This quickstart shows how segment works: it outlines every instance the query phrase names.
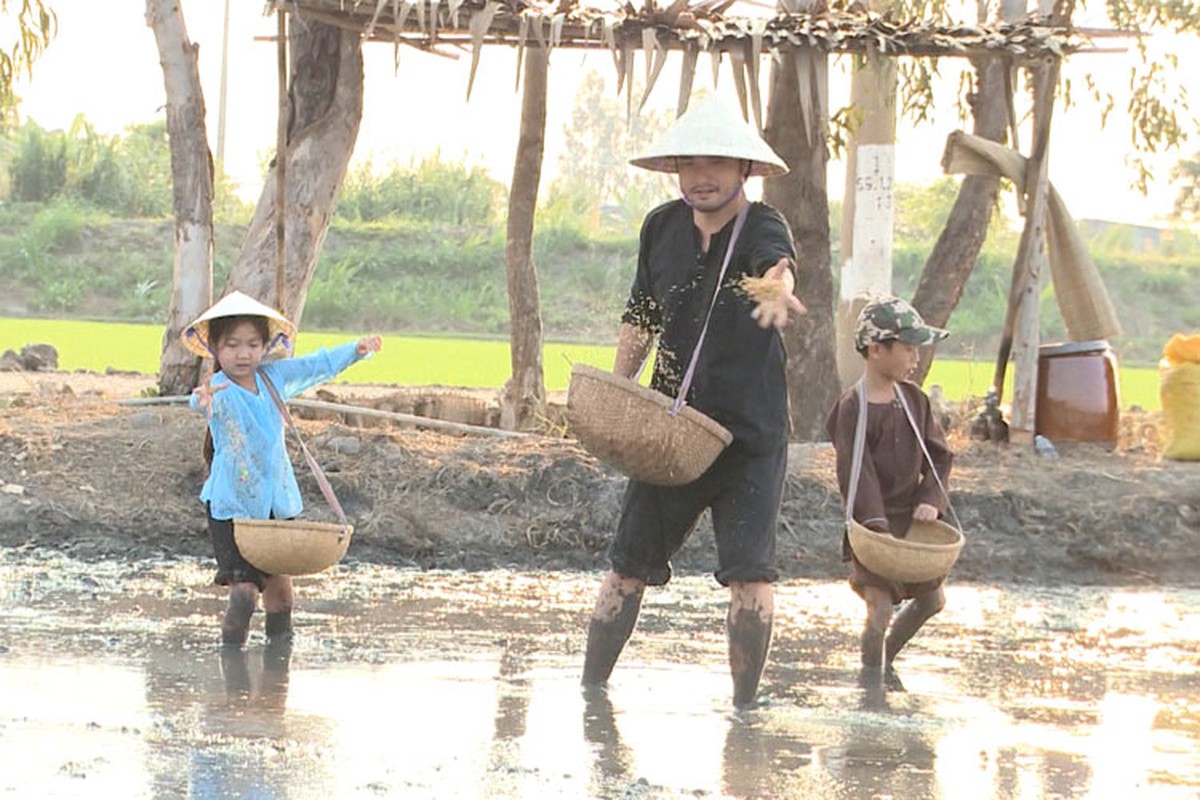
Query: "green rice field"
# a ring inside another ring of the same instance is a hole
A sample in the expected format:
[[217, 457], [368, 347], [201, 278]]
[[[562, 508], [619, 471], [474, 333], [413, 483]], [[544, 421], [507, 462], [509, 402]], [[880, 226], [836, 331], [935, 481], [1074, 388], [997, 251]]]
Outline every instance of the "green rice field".
[[[434, 385], [489, 388], [502, 386], [511, 373], [507, 341], [441, 337], [385, 335], [383, 351], [370, 360], [357, 364], [341, 376], [344, 382], [392, 384], [402, 386]], [[83, 370], [102, 372], [108, 369], [154, 374], [158, 368], [163, 328], [157, 325], [64, 320], [0, 318], [0, 352], [7, 349], [18, 351], [29, 343], [50, 343], [58, 349], [60, 368], [66, 371]], [[926, 385], [940, 384], [946, 396], [954, 401], [985, 394], [993, 372], [992, 362], [939, 359], [934, 364]], [[543, 351], [547, 390], [566, 390], [572, 363], [584, 363], [606, 368], [611, 367], [615, 347], [608, 346], [547, 342]], [[1121, 406], [1135, 405], [1147, 410], [1160, 409], [1158, 370], [1153, 368], [1133, 367], [1120, 369]], [[337, 333], [303, 332], [298, 337], [296, 353], [301, 354], [347, 341], [352, 337]]]

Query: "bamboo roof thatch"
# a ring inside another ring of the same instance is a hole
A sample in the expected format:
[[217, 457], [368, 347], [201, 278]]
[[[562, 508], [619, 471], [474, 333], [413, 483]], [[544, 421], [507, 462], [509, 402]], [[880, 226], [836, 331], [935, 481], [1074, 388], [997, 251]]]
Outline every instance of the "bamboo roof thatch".
[[[764, 13], [765, 4], [744, 0], [678, 0], [663, 8], [648, 0], [640, 7], [573, 0], [547, 3], [513, 0], [275, 0], [274, 5], [286, 11], [361, 32], [366, 39], [429, 48], [440, 44], [479, 47], [485, 44], [522, 45], [534, 43], [556, 47], [664, 50], [746, 50], [747, 55], [769, 53], [784, 47], [811, 47], [831, 53], [878, 53], [887, 55], [934, 56], [1008, 55], [1018, 60], [1094, 50], [1093, 38], [1120, 34], [1114, 31], [1084, 30], [1050, 23], [1047, 18], [1034, 15], [1016, 23], [948, 24], [917, 19], [903, 21], [873, 12], [831, 10]], [[731, 9], [756, 13], [730, 14]]]
[[[818, 11], [777, 11], [761, 0], [676, 0], [666, 7], [644, 0], [642, 5], [562, 0], [554, 4], [517, 0], [274, 0], [273, 5], [289, 13], [358, 32], [366, 39], [446, 54], [453, 49], [470, 51], [471, 67], [467, 91], [469, 96], [482, 49], [486, 45], [611, 49], [618, 78], [618, 91], [633, 84], [635, 53], [642, 50], [645, 64], [644, 103], [672, 49], [684, 54], [679, 109], [685, 107], [700, 53], [708, 53], [715, 74], [722, 60], [728, 60], [745, 110], [747, 93], [756, 118], [761, 118], [757, 88], [761, 57], [790, 49], [802, 51], [808, 65], [814, 53], [930, 57], [1004, 56], [1017, 64], [1049, 56], [1059, 58], [1079, 52], [1100, 52], [1094, 39], [1122, 35], [1117, 31], [1085, 30], [1051, 23], [1047, 17], [1030, 16], [1019, 22], [980, 25], [897, 19], [871, 12], [829, 9], [823, 0]], [[800, 0], [781, 0], [782, 7], [797, 9]]]

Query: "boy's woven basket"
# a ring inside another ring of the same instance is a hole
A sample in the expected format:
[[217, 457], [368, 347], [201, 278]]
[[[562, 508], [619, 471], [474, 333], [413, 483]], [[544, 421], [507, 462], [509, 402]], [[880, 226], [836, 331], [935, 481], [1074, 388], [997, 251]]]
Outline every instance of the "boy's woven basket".
[[701, 475], [732, 440], [730, 432], [709, 417], [685, 405], [676, 416], [671, 416], [672, 399], [633, 381], [587, 365], [574, 364], [568, 394], [567, 412], [572, 433], [589, 452], [632, 478], [657, 485], [672, 486], [690, 483]]
[[234, 520], [234, 538], [239, 551], [250, 564], [267, 574], [296, 576], [319, 572], [339, 562], [347, 550], [354, 526], [335, 523], [325, 523], [296, 520], [264, 520], [239, 518]]
[[897, 538], [889, 534], [872, 531], [856, 522], [851, 522], [848, 532], [849, 541], [856, 558], [871, 572], [894, 581], [913, 583], [931, 580], [947, 575], [960, 553], [964, 542], [961, 532], [943, 521], [926, 522], [914, 520], [905, 538]]

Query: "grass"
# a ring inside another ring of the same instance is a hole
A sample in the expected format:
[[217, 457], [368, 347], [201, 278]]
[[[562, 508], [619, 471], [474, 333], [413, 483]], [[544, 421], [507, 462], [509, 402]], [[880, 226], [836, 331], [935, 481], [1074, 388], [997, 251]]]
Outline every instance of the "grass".
[[[435, 385], [500, 388], [511, 374], [508, 341], [437, 337], [386, 335], [382, 353], [370, 360], [356, 365], [342, 375], [340, 381], [417, 386]], [[93, 322], [74, 320], [0, 318], [0, 350], [18, 350], [30, 343], [50, 343], [58, 349], [60, 369], [102, 372], [110, 369], [151, 374], [157, 373], [163, 330], [160, 325]], [[940, 359], [933, 364], [927, 384], [941, 384], [946, 397], [955, 401], [984, 395], [995, 367], [991, 362]], [[572, 363], [585, 363], [607, 369], [612, 364], [615, 347], [547, 342], [544, 348], [545, 377], [548, 390], [566, 390]], [[1135, 405], [1147, 410], [1160, 409], [1158, 369], [1123, 367], [1119, 376], [1122, 407]], [[298, 336], [297, 354], [303, 354], [324, 346], [333, 346], [353, 338], [339, 333], [304, 332]]]

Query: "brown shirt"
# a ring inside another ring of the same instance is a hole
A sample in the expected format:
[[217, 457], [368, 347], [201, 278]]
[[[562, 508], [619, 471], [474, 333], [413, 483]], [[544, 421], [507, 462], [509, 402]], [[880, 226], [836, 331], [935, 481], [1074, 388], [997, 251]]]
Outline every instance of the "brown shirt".
[[[945, 513], [947, 502], [925, 458], [899, 400], [886, 403], [869, 403], [866, 428], [865, 451], [853, 516], [856, 521], [874, 530], [890, 532], [901, 538], [907, 533], [914, 508], [924, 502]], [[857, 387], [851, 387], [842, 396], [829, 415], [826, 428], [835, 449], [839, 487], [844, 499], [848, 496], [858, 404]], [[917, 385], [907, 381], [899, 384], [938, 473], [947, 489], [953, 455], [949, 449], [942, 431], [932, 414], [929, 399]]]

